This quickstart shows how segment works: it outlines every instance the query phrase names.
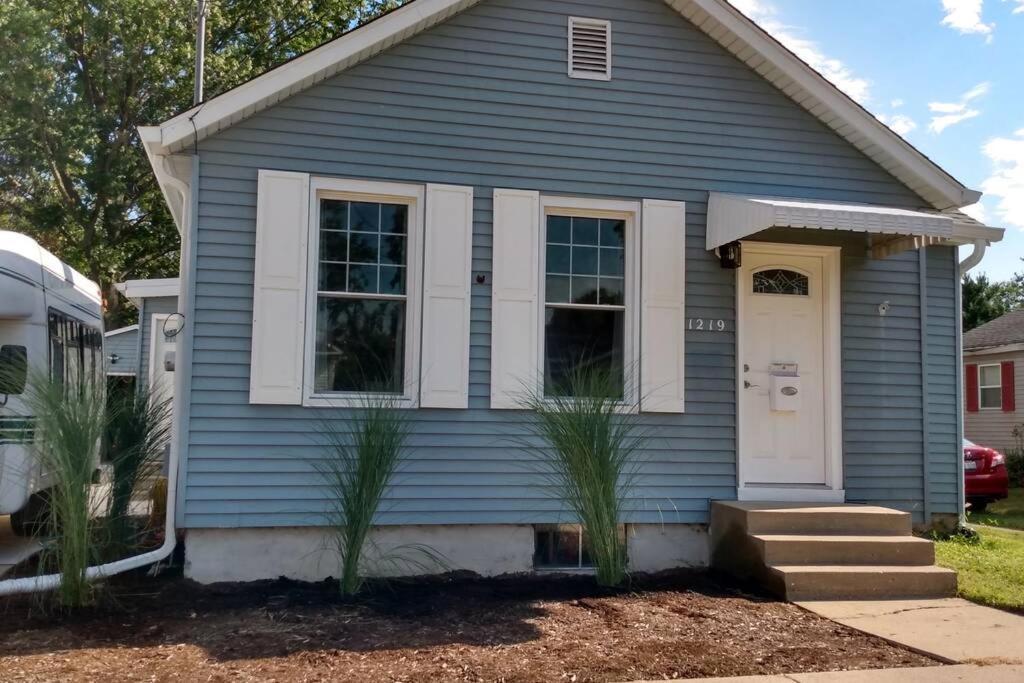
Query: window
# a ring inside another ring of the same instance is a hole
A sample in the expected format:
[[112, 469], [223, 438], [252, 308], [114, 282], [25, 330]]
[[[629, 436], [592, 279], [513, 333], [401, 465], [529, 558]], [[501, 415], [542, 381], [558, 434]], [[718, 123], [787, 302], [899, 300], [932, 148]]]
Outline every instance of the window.
[[[589, 540], [586, 532], [580, 524], [535, 524], [535, 541], [534, 568], [582, 569], [595, 566], [588, 550]], [[619, 525], [620, 540], [626, 544], [625, 525]]]
[[803, 296], [809, 295], [809, 280], [807, 276], [795, 271], [784, 269], [766, 269], [753, 273], [753, 293], [760, 294], [794, 295]]
[[545, 211], [544, 240], [544, 256], [543, 367], [545, 396], [565, 395], [575, 372], [591, 370], [606, 373], [617, 386], [619, 396], [625, 400], [630, 399], [625, 369], [634, 365], [632, 355], [636, 345], [631, 341], [633, 307], [632, 303], [636, 288], [631, 279], [637, 269], [630, 264], [633, 249], [629, 241], [634, 214], [565, 209], [552, 206]]
[[103, 375], [102, 336], [99, 330], [51, 308], [49, 312], [49, 357], [50, 379], [66, 384], [73, 382], [81, 383], [86, 380], [97, 380]]
[[417, 189], [403, 196], [406, 186], [320, 179], [315, 190], [315, 209], [312, 215], [315, 265], [311, 270], [311, 290], [315, 291], [310, 318], [316, 321], [311, 341], [312, 367], [307, 379], [307, 394], [317, 397], [340, 397], [364, 394], [384, 394], [408, 398], [416, 349], [414, 318], [417, 314], [415, 265], [419, 226]]
[[988, 365], [979, 365], [979, 406], [983, 408], [1001, 409], [1002, 404], [1001, 368], [1000, 364], [992, 364]]

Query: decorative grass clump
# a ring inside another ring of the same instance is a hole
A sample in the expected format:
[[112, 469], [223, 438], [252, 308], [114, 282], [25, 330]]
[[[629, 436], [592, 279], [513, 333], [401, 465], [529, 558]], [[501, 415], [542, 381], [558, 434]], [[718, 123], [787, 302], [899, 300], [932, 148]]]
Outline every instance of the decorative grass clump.
[[635, 455], [643, 441], [636, 413], [623, 403], [622, 375], [581, 363], [563, 385], [547, 396], [542, 389], [527, 392], [519, 401], [522, 406], [536, 415], [529, 428], [548, 445], [548, 451], [540, 454], [536, 461], [554, 495], [564, 500], [584, 528], [590, 555], [594, 562], [597, 581], [602, 586], [618, 586], [627, 576], [626, 540], [620, 529], [623, 519], [623, 506], [635, 476], [637, 464]]

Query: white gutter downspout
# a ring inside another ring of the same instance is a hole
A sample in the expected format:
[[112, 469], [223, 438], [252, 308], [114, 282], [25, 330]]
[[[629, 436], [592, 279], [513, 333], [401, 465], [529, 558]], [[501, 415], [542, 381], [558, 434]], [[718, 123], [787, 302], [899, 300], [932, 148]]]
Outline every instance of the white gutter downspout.
[[[171, 555], [177, 544], [175, 524], [180, 445], [174, 442], [178, 429], [172, 430], [172, 438], [168, 466], [167, 502], [163, 544], [157, 549], [143, 554], [96, 566], [86, 568], [85, 579], [91, 581], [116, 575], [134, 569], [162, 561]], [[4, 580], [0, 582], [0, 596], [48, 591], [58, 588], [62, 579], [62, 573]], [[166, 179], [182, 195], [184, 225], [189, 225], [192, 202], [188, 184], [183, 182], [172, 176]], [[169, 160], [164, 156], [163, 160], [166, 169]], [[175, 380], [176, 390], [180, 381], [176, 375]], [[179, 401], [178, 394], [181, 392], [176, 391], [175, 404]]]
[[981, 261], [986, 251], [988, 244], [988, 240], [982, 238], [974, 239], [974, 249], [959, 265], [959, 274], [961, 278], [963, 277]]

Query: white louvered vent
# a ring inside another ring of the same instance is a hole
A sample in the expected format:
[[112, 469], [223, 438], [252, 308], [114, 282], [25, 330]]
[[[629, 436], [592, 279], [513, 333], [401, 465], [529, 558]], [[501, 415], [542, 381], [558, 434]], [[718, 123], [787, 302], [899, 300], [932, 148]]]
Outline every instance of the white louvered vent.
[[572, 17], [568, 18], [568, 75], [573, 78], [600, 80], [611, 80], [611, 23], [606, 20]]

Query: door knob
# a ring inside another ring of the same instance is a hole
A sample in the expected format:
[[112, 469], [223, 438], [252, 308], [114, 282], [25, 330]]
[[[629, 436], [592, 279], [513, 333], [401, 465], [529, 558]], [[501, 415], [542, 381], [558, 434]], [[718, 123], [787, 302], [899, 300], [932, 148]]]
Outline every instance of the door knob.
[[749, 381], [745, 380], [744, 383], [744, 388], [759, 388], [759, 385], [753, 384]]

